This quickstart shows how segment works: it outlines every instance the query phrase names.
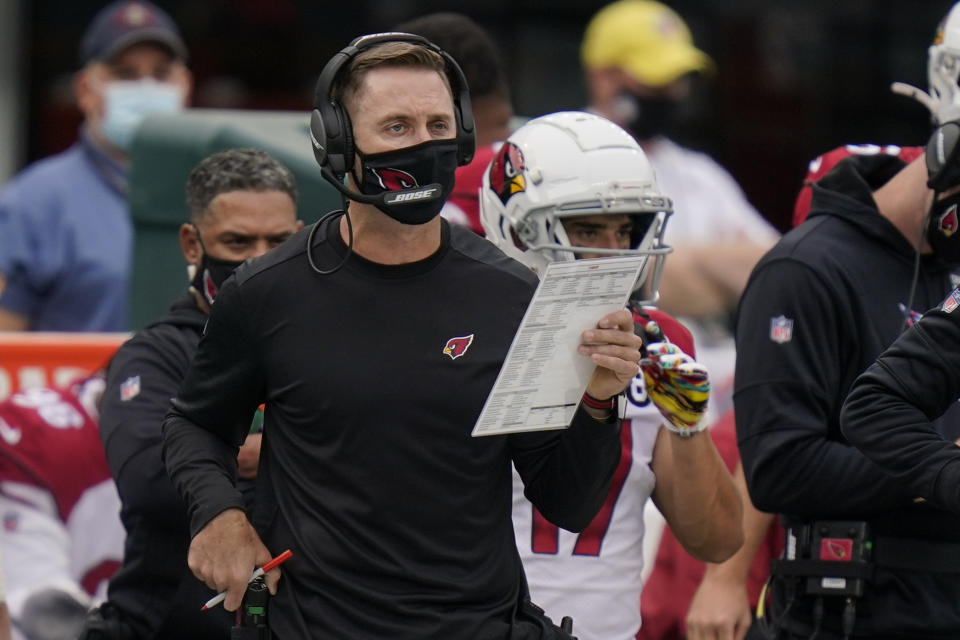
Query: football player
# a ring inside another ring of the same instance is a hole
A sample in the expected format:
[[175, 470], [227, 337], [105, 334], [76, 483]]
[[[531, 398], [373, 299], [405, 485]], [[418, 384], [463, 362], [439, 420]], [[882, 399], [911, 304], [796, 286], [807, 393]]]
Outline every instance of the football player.
[[124, 531], [119, 518], [120, 502], [98, 435], [98, 402], [105, 383], [99, 374], [77, 383], [68, 389], [36, 388], [19, 391], [0, 404], [0, 514], [3, 524], [3, 554], [7, 588], [7, 600], [14, 628], [13, 637], [37, 640], [75, 636], [92, 601], [105, 598], [107, 582], [123, 560]]
[[630, 307], [638, 326], [648, 337], [641, 373], [627, 390], [621, 459], [607, 502], [589, 526], [577, 535], [549, 524], [523, 496], [520, 480], [515, 476], [514, 521], [517, 542], [534, 602], [544, 606], [551, 617], [573, 616], [574, 633], [583, 638], [633, 638], [640, 625], [645, 503], [651, 498], [689, 553], [701, 559], [718, 563], [733, 554], [742, 542], [740, 499], [728, 471], [709, 436], [703, 433], [709, 381], [705, 368], [694, 361], [691, 335], [678, 321], [648, 305], [655, 301], [664, 259], [670, 250], [663, 242], [664, 227], [671, 211], [671, 201], [659, 191], [653, 171], [641, 148], [629, 134], [606, 119], [588, 113], [562, 112], [534, 119], [513, 133], [498, 151], [485, 175], [481, 195], [481, 218], [488, 238], [502, 250], [540, 273], [552, 262], [616, 255], [646, 256]]

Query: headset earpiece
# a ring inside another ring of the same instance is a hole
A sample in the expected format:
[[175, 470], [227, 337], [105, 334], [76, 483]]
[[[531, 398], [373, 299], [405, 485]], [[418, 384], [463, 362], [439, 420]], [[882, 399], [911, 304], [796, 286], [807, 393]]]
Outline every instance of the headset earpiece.
[[313, 109], [310, 121], [310, 131], [311, 143], [315, 158], [319, 165], [323, 166], [327, 163], [326, 132], [322, 116], [318, 109]]
[[337, 104], [337, 114], [340, 119], [340, 123], [342, 128], [344, 144], [343, 163], [342, 172], [345, 173], [352, 170], [354, 165], [355, 151], [355, 146], [353, 137], [352, 124], [348, 112]]
[[938, 127], [928, 141], [925, 150], [925, 160], [928, 173], [928, 186], [939, 193], [960, 184], [960, 140], [960, 122], [947, 122]]

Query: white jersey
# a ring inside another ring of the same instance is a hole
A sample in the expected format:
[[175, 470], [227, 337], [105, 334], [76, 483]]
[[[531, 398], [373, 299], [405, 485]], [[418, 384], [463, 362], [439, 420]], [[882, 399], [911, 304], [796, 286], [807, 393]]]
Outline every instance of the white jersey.
[[[779, 233], [752, 205], [730, 173], [707, 154], [684, 147], [664, 137], [644, 143], [644, 150], [657, 178], [658, 187], [672, 198], [673, 210], [664, 233], [664, 242], [680, 251], [683, 247], [721, 244], [740, 241], [771, 247], [779, 237]], [[735, 363], [735, 348], [734, 337], [727, 327], [726, 319], [692, 318], [682, 320], [694, 334], [699, 351], [698, 359], [710, 372], [712, 385], [711, 400], [706, 419], [711, 424], [732, 408], [733, 375]]]
[[742, 190], [731, 175], [708, 155], [682, 146], [662, 137], [645, 145], [644, 150], [655, 172], [658, 185], [663, 193], [669, 194], [673, 203], [673, 211], [665, 230], [665, 240], [668, 245], [707, 244], [737, 240], [747, 240], [772, 245], [779, 237], [777, 230], [750, 204]]
[[86, 603], [105, 598], [108, 579], [122, 563], [124, 532], [119, 516], [120, 501], [104, 455], [97, 430], [95, 409], [87, 400], [102, 388], [102, 379], [94, 379], [69, 391], [49, 389], [33, 389], [19, 392], [0, 405], [0, 516], [3, 522], [3, 569], [6, 580], [8, 606], [13, 620], [17, 619], [26, 600], [40, 589], [57, 588]]
[[[524, 566], [532, 598], [558, 624], [564, 616], [572, 617], [574, 634], [581, 640], [631, 640], [640, 628], [640, 596], [643, 584], [644, 508], [656, 484], [651, 464], [654, 447], [663, 419], [658, 409], [648, 398], [642, 375], [638, 375], [627, 390], [628, 403], [621, 435], [622, 453], [607, 499], [598, 514], [586, 529], [578, 534], [561, 529], [547, 521], [524, 497], [522, 480], [514, 469], [513, 520], [517, 544]], [[690, 334], [677, 322], [662, 312], [650, 310], [648, 315], [658, 322], [669, 340], [693, 356]]]

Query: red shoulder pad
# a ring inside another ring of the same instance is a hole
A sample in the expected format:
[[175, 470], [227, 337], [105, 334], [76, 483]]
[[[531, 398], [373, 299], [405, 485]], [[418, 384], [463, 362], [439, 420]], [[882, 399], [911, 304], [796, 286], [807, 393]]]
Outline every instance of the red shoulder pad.
[[55, 499], [62, 518], [66, 519], [76, 503], [86, 490], [111, 477], [95, 421], [70, 391], [44, 388], [18, 392], [0, 404], [0, 481], [28, 482], [51, 493]]

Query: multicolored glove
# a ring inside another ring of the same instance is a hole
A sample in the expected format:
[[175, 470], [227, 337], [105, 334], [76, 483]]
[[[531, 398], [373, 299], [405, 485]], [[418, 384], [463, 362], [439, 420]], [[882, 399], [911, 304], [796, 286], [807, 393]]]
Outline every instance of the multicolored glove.
[[[693, 359], [674, 344], [666, 342], [653, 342], [645, 346], [645, 355], [639, 363], [644, 376], [647, 393], [667, 421], [666, 427], [681, 436], [688, 437], [706, 428], [706, 422], [702, 420], [707, 408], [710, 391], [709, 375], [705, 367]], [[652, 333], [648, 327], [647, 332]]]

